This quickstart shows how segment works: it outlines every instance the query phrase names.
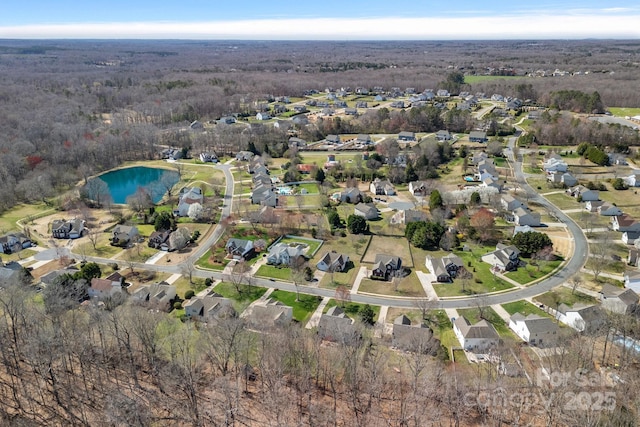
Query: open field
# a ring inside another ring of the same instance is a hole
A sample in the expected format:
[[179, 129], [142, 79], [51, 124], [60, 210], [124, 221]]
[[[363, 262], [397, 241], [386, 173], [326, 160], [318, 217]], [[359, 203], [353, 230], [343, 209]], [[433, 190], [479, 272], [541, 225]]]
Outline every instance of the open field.
[[410, 275], [399, 280], [397, 288], [392, 281], [385, 281], [369, 279], [367, 278], [362, 280], [360, 285], [359, 290], [365, 293], [377, 294], [394, 296], [415, 297], [425, 297], [424, 289], [415, 273], [411, 273]]
[[257, 276], [271, 278], [284, 281], [288, 281], [291, 280], [291, 269], [288, 267], [280, 267], [266, 264], [259, 267], [255, 274]]
[[525, 267], [520, 267], [515, 271], [506, 273], [505, 276], [521, 284], [525, 284], [545, 276], [553, 271], [561, 264], [562, 260], [556, 260], [552, 261], [536, 261], [539, 265], [534, 266], [529, 261]]
[[403, 237], [386, 237], [374, 235], [363, 259], [363, 263], [374, 263], [377, 254], [386, 254], [400, 257], [404, 266], [410, 268], [414, 268], [408, 241]]
[[620, 107], [609, 107], [608, 110], [615, 116], [620, 117], [624, 117], [628, 116], [632, 117], [638, 115], [640, 115], [640, 108]]

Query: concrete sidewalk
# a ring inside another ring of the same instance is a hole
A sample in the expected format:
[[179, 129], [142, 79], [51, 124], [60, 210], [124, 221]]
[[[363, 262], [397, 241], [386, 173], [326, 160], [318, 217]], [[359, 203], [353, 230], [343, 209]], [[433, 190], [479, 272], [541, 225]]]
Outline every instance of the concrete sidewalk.
[[363, 279], [367, 277], [367, 268], [363, 266], [364, 267], [360, 267], [360, 268], [359, 272], [358, 272], [353, 285], [350, 292], [352, 294], [357, 294], [360, 284], [362, 280]]
[[510, 319], [511, 315], [500, 305], [498, 304], [494, 304], [496, 305], [491, 305], [491, 307], [506, 323], [508, 326]]
[[436, 279], [434, 275], [425, 273], [421, 271], [416, 270], [416, 274], [419, 279], [424, 291], [426, 295], [429, 300], [437, 301], [439, 299], [437, 294], [434, 289], [432, 283]]

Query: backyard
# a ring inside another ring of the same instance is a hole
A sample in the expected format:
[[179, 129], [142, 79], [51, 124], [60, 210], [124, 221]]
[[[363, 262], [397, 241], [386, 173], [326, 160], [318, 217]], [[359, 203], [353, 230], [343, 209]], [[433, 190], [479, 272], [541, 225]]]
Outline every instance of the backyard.
[[410, 268], [414, 267], [408, 241], [403, 237], [386, 237], [373, 235], [370, 244], [362, 261], [366, 263], [374, 263], [377, 254], [382, 254], [397, 256], [401, 258], [403, 266]]
[[572, 306], [576, 304], [594, 304], [598, 301], [594, 298], [578, 291], [572, 293], [571, 289], [564, 287], [557, 287], [557, 288], [538, 296], [533, 299], [537, 302], [543, 304], [548, 307], [554, 308], [563, 303], [569, 306]]
[[415, 297], [425, 297], [424, 290], [416, 274], [413, 272], [400, 280], [396, 286], [390, 281], [386, 281], [367, 279], [362, 280], [359, 288], [359, 292], [394, 296]]
[[548, 317], [548, 314], [543, 310], [527, 301], [521, 300], [513, 302], [502, 304], [502, 307], [511, 315], [518, 313], [522, 314], [523, 316], [527, 316], [531, 314], [540, 315], [538, 316]]
[[300, 294], [298, 300], [296, 293], [279, 290], [275, 290], [270, 294], [270, 298], [274, 299], [283, 303], [284, 304], [293, 308], [293, 318], [301, 323], [306, 323], [309, 319], [311, 315], [317, 308], [321, 301], [321, 297], [310, 295]]

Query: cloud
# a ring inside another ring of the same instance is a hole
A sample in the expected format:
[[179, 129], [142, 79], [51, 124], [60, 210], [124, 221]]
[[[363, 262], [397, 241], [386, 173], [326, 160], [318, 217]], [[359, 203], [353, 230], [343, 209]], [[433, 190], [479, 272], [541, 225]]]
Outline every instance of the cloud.
[[109, 39], [206, 39], [339, 40], [353, 40], [422, 39], [437, 40], [460, 39], [510, 39], [593, 38], [640, 38], [640, 32], [637, 25], [640, 20], [640, 14], [608, 15], [605, 20], [601, 14], [567, 12], [563, 14], [525, 16], [521, 15], [484, 17], [418, 18], [393, 17], [383, 18], [318, 18], [193, 22], [132, 22], [48, 24], [14, 26], [0, 26], [0, 38], [36, 39], [51, 38], [75, 39], [82, 38]]

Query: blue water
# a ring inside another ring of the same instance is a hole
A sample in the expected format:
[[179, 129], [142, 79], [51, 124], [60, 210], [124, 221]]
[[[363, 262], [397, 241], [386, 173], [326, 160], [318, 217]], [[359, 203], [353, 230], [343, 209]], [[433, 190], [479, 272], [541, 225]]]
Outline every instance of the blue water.
[[136, 192], [139, 187], [146, 188], [150, 193], [155, 204], [160, 201], [166, 192], [166, 187], [160, 183], [161, 177], [166, 174], [168, 179], [174, 184], [178, 182], [179, 176], [177, 172], [159, 168], [139, 167], [131, 167], [107, 172], [99, 177], [108, 185], [110, 193], [114, 203], [121, 204], [126, 203], [126, 198]]
[[468, 182], [472, 182], [475, 180], [471, 177], [468, 176], [463, 179]]

